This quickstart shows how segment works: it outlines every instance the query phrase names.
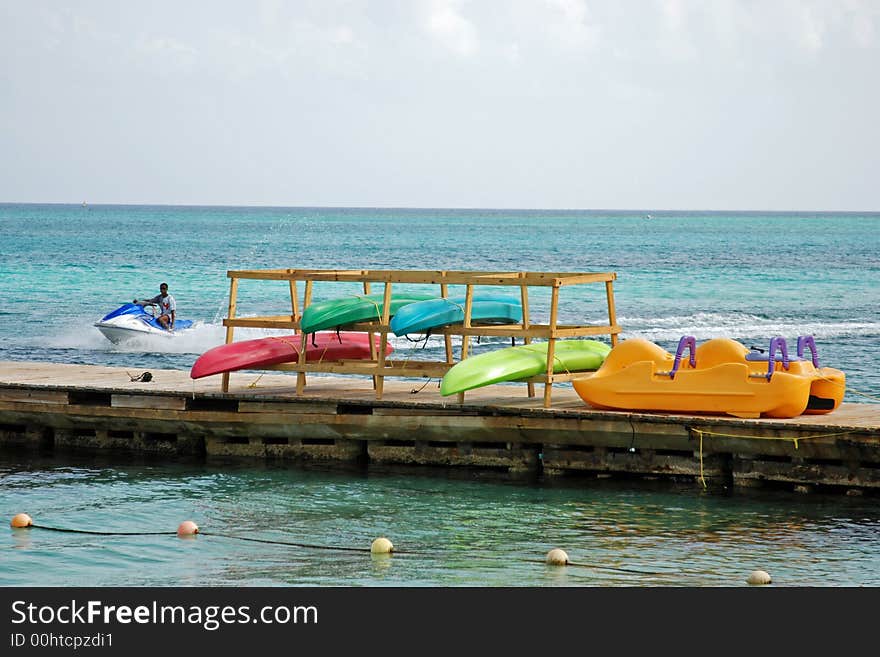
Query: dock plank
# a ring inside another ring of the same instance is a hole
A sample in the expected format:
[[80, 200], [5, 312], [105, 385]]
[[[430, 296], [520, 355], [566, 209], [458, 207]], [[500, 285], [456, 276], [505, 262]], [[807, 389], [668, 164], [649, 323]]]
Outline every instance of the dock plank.
[[590, 408], [570, 389], [558, 388], [548, 409], [540, 396], [528, 397], [526, 384], [492, 386], [468, 392], [461, 404], [456, 396], [442, 397], [433, 382], [387, 379], [383, 398], [377, 401], [370, 377], [311, 374], [302, 395], [297, 393], [296, 374], [232, 372], [227, 393], [222, 392], [220, 376], [193, 381], [187, 371], [151, 369], [151, 382], [131, 381], [132, 368], [32, 362], [0, 362], [0, 445], [43, 444], [54, 435], [57, 445], [112, 449], [134, 444], [147, 451], [309, 459], [356, 460], [366, 457], [376, 462], [507, 467], [512, 471], [539, 469], [549, 475], [567, 472], [638, 473], [649, 475], [727, 477], [736, 484], [749, 485], [766, 481], [880, 489], [880, 404], [844, 402], [834, 413], [783, 419], [750, 418], [672, 413], [616, 411]]

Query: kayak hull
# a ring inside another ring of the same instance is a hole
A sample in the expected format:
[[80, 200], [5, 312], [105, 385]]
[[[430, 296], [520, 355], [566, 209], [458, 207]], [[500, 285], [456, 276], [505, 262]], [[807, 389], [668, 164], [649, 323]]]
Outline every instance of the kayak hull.
[[[414, 333], [425, 333], [435, 328], [462, 323], [464, 318], [465, 297], [444, 299], [430, 299], [409, 304], [399, 309], [392, 319], [390, 325], [392, 332], [398, 336]], [[522, 319], [522, 307], [520, 301], [511, 297], [480, 295], [472, 298], [471, 325], [520, 323]]]
[[[354, 295], [313, 303], [304, 310], [300, 323], [300, 327], [303, 333], [313, 333], [321, 330], [332, 329], [359, 322], [379, 321], [382, 317], [384, 297], [383, 293], [370, 295]], [[401, 308], [411, 303], [437, 298], [433, 294], [410, 294], [392, 294], [389, 312], [391, 317]]]
[[[211, 375], [244, 369], [253, 369], [290, 362], [298, 361], [303, 336], [295, 335], [277, 336], [230, 343], [215, 347], [204, 353], [195, 361], [190, 374], [191, 378], [196, 379]], [[366, 333], [352, 332], [323, 332], [307, 336], [306, 355], [306, 362], [327, 362], [343, 360], [362, 360], [371, 358], [369, 337]], [[374, 347], [378, 349], [380, 342], [380, 336], [376, 335], [374, 339]], [[386, 346], [389, 354], [393, 349], [391, 345]]]
[[[441, 395], [445, 396], [505, 381], [514, 381], [545, 373], [547, 369], [547, 342], [505, 348], [467, 358], [454, 366], [446, 373], [441, 382]], [[604, 343], [592, 340], [557, 340], [555, 344], [554, 373], [596, 370], [600, 367], [610, 350], [610, 346]]]

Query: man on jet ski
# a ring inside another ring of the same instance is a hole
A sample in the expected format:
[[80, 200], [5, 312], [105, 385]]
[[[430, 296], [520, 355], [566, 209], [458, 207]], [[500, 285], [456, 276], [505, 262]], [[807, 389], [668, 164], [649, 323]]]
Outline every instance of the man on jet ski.
[[160, 284], [160, 294], [150, 299], [138, 301], [138, 299], [134, 299], [133, 303], [143, 306], [147, 305], [158, 306], [159, 312], [157, 319], [166, 330], [173, 330], [176, 310], [176, 303], [174, 297], [168, 293], [168, 284], [164, 282]]

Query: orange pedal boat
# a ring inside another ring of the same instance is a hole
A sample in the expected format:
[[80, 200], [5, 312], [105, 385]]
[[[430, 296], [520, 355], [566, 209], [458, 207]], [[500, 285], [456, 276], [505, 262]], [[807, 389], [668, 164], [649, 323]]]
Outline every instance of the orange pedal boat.
[[[771, 340], [769, 352], [750, 350], [737, 341], [727, 338], [715, 338], [696, 346], [695, 338], [686, 335], [680, 341], [675, 356], [645, 339], [630, 339], [615, 345], [593, 377], [572, 381], [577, 394], [592, 407], [607, 409], [726, 414], [746, 418], [792, 418], [804, 413], [817, 414], [829, 413], [840, 405], [845, 391], [845, 373], [836, 369], [819, 367], [813, 336], [798, 337], [797, 355], [790, 358], [784, 338], [776, 337]], [[803, 358], [806, 349], [810, 350], [810, 359]]]

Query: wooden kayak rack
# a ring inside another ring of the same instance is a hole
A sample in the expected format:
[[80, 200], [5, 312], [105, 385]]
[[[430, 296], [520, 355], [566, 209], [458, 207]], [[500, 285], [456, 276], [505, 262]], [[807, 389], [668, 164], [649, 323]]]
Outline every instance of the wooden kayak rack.
[[[462, 336], [460, 360], [467, 358], [470, 336], [487, 336], [521, 338], [526, 345], [536, 338], [548, 340], [548, 366], [545, 374], [527, 380], [529, 397], [535, 397], [534, 383], [544, 383], [544, 407], [550, 407], [552, 384], [590, 375], [587, 373], [553, 373], [553, 366], [556, 339], [603, 335], [609, 335], [613, 347], [622, 329], [617, 325], [613, 291], [614, 272], [561, 273], [551, 272], [489, 272], [467, 271], [282, 269], [263, 270], [233, 270], [226, 272], [230, 282], [228, 316], [223, 321], [226, 331], [226, 343], [232, 343], [236, 327], [300, 330], [302, 311], [311, 304], [315, 282], [361, 283], [364, 295], [370, 294], [372, 284], [383, 284], [382, 320], [347, 325], [345, 331], [364, 331], [370, 335], [372, 359], [325, 362], [305, 362], [305, 347], [308, 337], [304, 334], [298, 362], [268, 366], [260, 369], [297, 371], [297, 394], [303, 394], [307, 373], [355, 374], [372, 376], [377, 399], [382, 399], [384, 377], [441, 378], [455, 363], [451, 336]], [[393, 287], [398, 284], [424, 284], [439, 285], [440, 297], [448, 297], [448, 285], [465, 285], [464, 323], [430, 330], [431, 335], [444, 335], [446, 356], [444, 361], [392, 360], [387, 358], [387, 340], [390, 329], [390, 303]], [[523, 321], [517, 324], [471, 326], [471, 312], [474, 289], [480, 286], [518, 287], [523, 311]], [[290, 314], [242, 318], [236, 317], [239, 282], [244, 279], [285, 281], [289, 283]], [[591, 283], [605, 283], [608, 324], [560, 324], [558, 320], [560, 288]], [[529, 311], [529, 291], [531, 287], [551, 288], [548, 324], [532, 323]], [[222, 392], [229, 391], [229, 372], [222, 375]], [[301, 307], [298, 299], [299, 283], [304, 283]], [[372, 347], [376, 333], [380, 336], [379, 348]], [[459, 402], [464, 402], [464, 393], [458, 393]]]

